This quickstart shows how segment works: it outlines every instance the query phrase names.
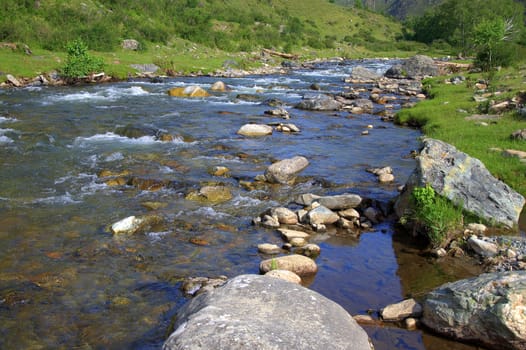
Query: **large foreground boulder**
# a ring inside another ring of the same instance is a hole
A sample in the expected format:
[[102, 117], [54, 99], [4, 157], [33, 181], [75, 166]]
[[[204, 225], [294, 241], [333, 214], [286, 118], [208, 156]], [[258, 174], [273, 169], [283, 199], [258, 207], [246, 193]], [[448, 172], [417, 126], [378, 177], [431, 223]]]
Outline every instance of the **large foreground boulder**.
[[480, 343], [491, 349], [526, 349], [526, 271], [484, 274], [477, 277], [443, 285], [426, 296], [423, 306], [423, 316], [422, 321], [426, 326], [439, 333], [458, 339]]
[[230, 280], [224, 285], [212, 291], [200, 295], [193, 299], [178, 312], [174, 330], [163, 346], [163, 350], [190, 349], [257, 349], [261, 350], [274, 349], [337, 349], [368, 350], [372, 349], [366, 333], [341, 306], [313, 291], [289, 282], [273, 277], [253, 275], [241, 275]]
[[409, 179], [395, 206], [398, 216], [403, 216], [409, 208], [412, 189], [417, 186], [424, 186], [428, 184], [440, 195], [449, 199], [454, 203], [461, 206], [467, 211], [490, 222], [512, 228], [518, 224], [519, 217], [525, 202], [524, 198], [504, 183], [493, 177], [480, 160], [471, 157], [464, 153], [459, 151], [453, 146], [438, 140], [427, 138], [424, 142], [424, 146], [417, 159], [417, 167]]

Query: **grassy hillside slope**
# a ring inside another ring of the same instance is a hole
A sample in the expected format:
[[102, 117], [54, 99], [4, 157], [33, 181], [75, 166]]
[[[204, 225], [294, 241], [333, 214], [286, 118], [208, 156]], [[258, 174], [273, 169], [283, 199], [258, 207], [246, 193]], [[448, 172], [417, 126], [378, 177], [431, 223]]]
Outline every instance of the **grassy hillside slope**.
[[[352, 57], [379, 56], [388, 51], [392, 54], [399, 54], [398, 49], [415, 49], [411, 44], [396, 41], [401, 37], [401, 24], [369, 11], [341, 6], [324, 0], [182, 0], [144, 0], [138, 1], [116, 0], [4, 0], [0, 4], [0, 43], [18, 43], [18, 49], [0, 45], [0, 74], [10, 73], [19, 76], [32, 76], [37, 73], [60, 67], [65, 57], [64, 50], [68, 42], [80, 38], [93, 50], [104, 57], [112, 72], [121, 75], [130, 73], [120, 65], [127, 63], [155, 63], [165, 68], [185, 72], [216, 69], [225, 59], [234, 58], [241, 62], [241, 66], [252, 64], [249, 55], [241, 52], [252, 52], [265, 48], [294, 53], [306, 58], [317, 56], [335, 56]], [[120, 47], [122, 39], [137, 39], [142, 47], [139, 52], [124, 52]], [[24, 44], [29, 46], [34, 55], [27, 56], [22, 48]]]

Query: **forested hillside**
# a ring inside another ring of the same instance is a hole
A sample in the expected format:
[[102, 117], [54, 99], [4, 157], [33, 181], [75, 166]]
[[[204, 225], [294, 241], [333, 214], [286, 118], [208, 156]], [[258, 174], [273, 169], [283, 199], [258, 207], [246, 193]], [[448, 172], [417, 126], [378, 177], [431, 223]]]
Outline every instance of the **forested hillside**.
[[[342, 5], [361, 8], [366, 8], [370, 10], [392, 16], [398, 19], [403, 20], [412, 17], [418, 17], [424, 15], [424, 13], [445, 2], [445, 0], [335, 0], [334, 2]], [[526, 5], [526, 0], [514, 0], [514, 1], [523, 5]]]
[[151, 43], [169, 44], [175, 37], [227, 51], [249, 51], [259, 47], [272, 47], [285, 51], [304, 46], [319, 49], [334, 47], [337, 43], [379, 45], [385, 47], [392, 44], [401, 33], [401, 25], [371, 12], [356, 8], [345, 7], [322, 0], [247, 0], [143, 0], [139, 1], [123, 0], [1, 0], [0, 5], [0, 41], [25, 43], [49, 50], [63, 50], [67, 42], [80, 37], [92, 49], [100, 51], [110, 51], [115, 49], [123, 39], [132, 38], [138, 40], [144, 49]]

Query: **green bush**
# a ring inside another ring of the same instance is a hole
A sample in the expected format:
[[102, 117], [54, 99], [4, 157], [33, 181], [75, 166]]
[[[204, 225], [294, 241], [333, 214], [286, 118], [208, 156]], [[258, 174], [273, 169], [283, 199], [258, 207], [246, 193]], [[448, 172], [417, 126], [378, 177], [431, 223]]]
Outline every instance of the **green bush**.
[[89, 74], [101, 72], [104, 68], [104, 63], [102, 58], [89, 55], [87, 45], [82, 40], [79, 39], [67, 44], [67, 58], [65, 66], [62, 69], [63, 76], [69, 79], [73, 79], [86, 76]]
[[455, 206], [447, 199], [436, 194], [434, 190], [429, 184], [424, 187], [417, 187], [413, 189], [412, 195], [413, 213], [410, 219], [413, 221], [414, 226], [424, 233], [434, 247], [440, 246], [447, 242], [448, 235], [453, 231], [461, 226], [463, 221], [462, 209]]

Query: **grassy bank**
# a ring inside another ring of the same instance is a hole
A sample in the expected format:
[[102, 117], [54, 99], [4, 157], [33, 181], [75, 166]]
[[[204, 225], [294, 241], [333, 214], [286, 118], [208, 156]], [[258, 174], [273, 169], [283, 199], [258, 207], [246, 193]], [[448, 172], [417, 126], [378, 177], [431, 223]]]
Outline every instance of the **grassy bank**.
[[526, 197], [526, 164], [520, 162], [519, 158], [506, 156], [499, 149], [503, 150], [510, 149], [526, 151], [526, 142], [512, 140], [510, 136], [512, 132], [526, 127], [526, 119], [519, 117], [515, 111], [504, 112], [497, 120], [471, 120], [465, 118], [478, 114], [486, 114], [492, 101], [496, 103], [516, 97], [526, 86], [526, 62], [514, 68], [503, 69], [490, 78], [486, 94], [490, 95], [486, 102], [475, 102], [474, 95], [482, 96], [477, 91], [476, 83], [482, 80], [488, 81], [488, 74], [462, 74], [467, 79], [457, 85], [445, 83], [450, 77], [441, 77], [425, 80], [424, 84], [426, 91], [430, 98], [419, 103], [413, 108], [403, 110], [398, 113], [396, 119], [397, 123], [421, 127], [426, 136], [442, 140], [453, 145], [462, 151], [482, 161], [493, 175], [506, 183]]
[[[219, 49], [193, 43], [183, 39], [175, 39], [168, 45], [150, 45], [146, 50], [134, 51], [119, 49], [109, 52], [99, 52], [90, 50], [90, 55], [103, 58], [105, 65], [105, 73], [121, 80], [138, 72], [129, 65], [134, 64], [155, 64], [161, 68], [160, 74], [164, 74], [168, 69], [182, 75], [200, 72], [206, 74], [222, 69], [225, 61], [235, 62], [233, 68], [246, 69], [256, 68], [264, 64], [279, 65], [283, 59], [273, 57], [262, 60], [260, 55], [261, 51], [245, 52], [227, 52]], [[27, 54], [24, 50], [22, 45], [18, 44], [19, 48], [14, 50], [10, 47], [0, 47], [0, 81], [5, 81], [7, 73], [20, 78], [32, 78], [40, 74], [55, 71], [59, 72], [64, 65], [67, 54], [61, 51], [52, 51], [30, 47], [32, 54]], [[370, 57], [408, 57], [426, 48], [415, 44], [412, 50], [373, 51], [361, 46], [350, 47], [342, 44], [332, 49], [314, 49], [310, 47], [299, 48], [292, 52], [298, 56], [300, 61], [322, 58], [340, 57], [354, 59]]]

